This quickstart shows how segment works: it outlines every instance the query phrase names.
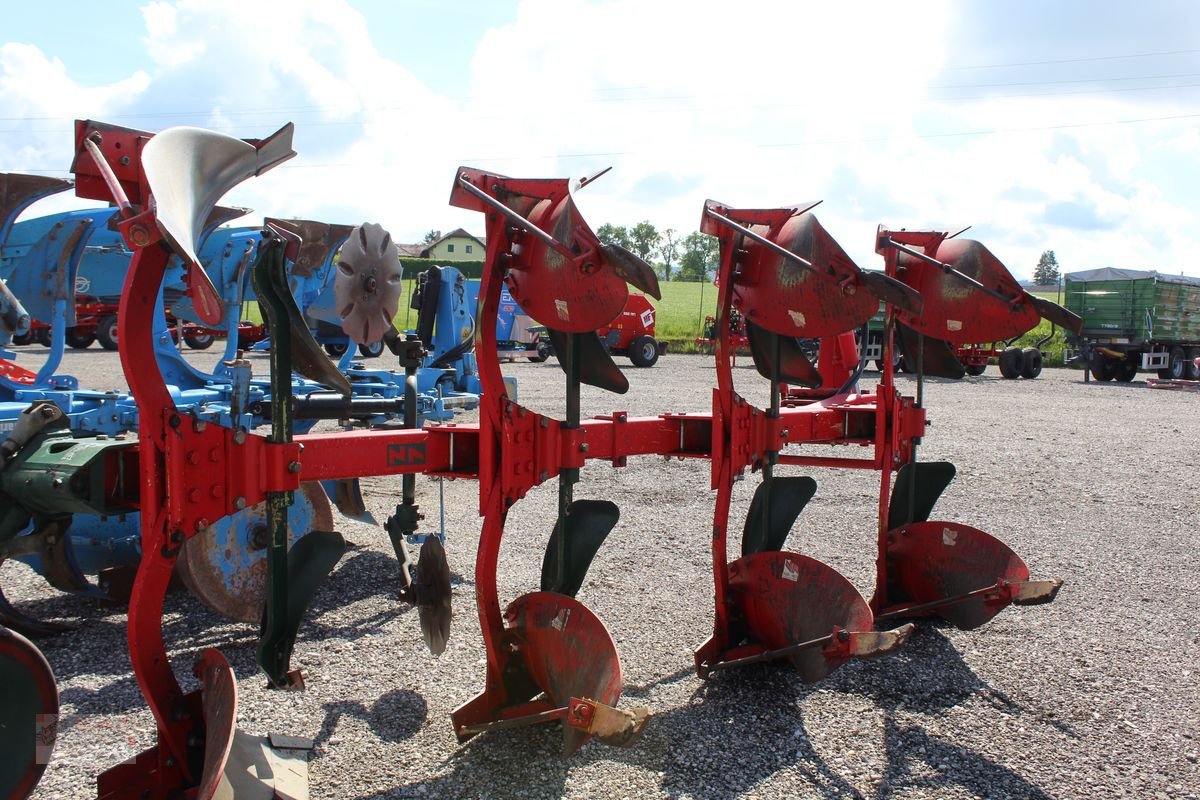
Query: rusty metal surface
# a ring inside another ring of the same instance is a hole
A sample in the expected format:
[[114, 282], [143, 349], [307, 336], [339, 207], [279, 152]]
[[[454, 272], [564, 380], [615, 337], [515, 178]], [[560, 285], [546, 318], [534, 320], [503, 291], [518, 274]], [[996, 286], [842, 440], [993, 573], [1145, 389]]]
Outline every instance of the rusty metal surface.
[[[906, 525], [889, 532], [886, 555], [888, 581], [886, 606], [932, 603], [940, 599], [955, 598], [1002, 582], [1017, 583], [1028, 581], [1031, 574], [1022, 559], [1003, 543], [985, 532], [960, 523], [929, 521]], [[1006, 593], [971, 597], [929, 611], [962, 629], [973, 629], [985, 623], [1012, 601]]]
[[[545, 692], [553, 706], [566, 708], [572, 698], [589, 698], [613, 707], [619, 699], [624, 684], [617, 650], [607, 629], [595, 614], [575, 599], [552, 592], [535, 592], [518, 597], [505, 611], [507, 625], [520, 649], [519, 654], [528, 673], [538, 688]], [[563, 725], [563, 756], [571, 755], [592, 736], [587, 730]]]
[[354, 229], [353, 226], [327, 223], [313, 220], [287, 220], [270, 217], [264, 220], [265, 223], [295, 233], [301, 240], [299, 251], [292, 263], [289, 273], [297, 276], [307, 277], [329, 260], [331, 253], [344, 242]]
[[398, 308], [402, 287], [402, 267], [399, 261], [398, 249], [388, 232], [378, 224], [364, 223], [352, 231], [342, 248], [334, 281], [337, 312], [342, 321], [342, 329], [355, 343], [372, 344], [380, 341], [389, 330]]
[[[266, 530], [266, 506], [264, 502], [207, 527], [186, 541], [176, 562], [177, 573], [190, 592], [216, 613], [231, 619], [257, 624], [261, 619], [267, 577], [266, 548], [255, 540], [256, 530]], [[305, 482], [296, 496], [296, 502], [289, 511], [289, 547], [299, 537], [313, 530], [333, 530], [333, 519], [329, 500], [318, 482]]]
[[905, 253], [899, 253], [897, 277], [906, 284], [920, 292], [924, 299], [924, 311], [919, 315], [900, 312], [899, 317], [906, 325], [927, 336], [957, 345], [1004, 340], [1020, 335], [1039, 324], [1041, 315], [1006, 267], [980, 242], [964, 239], [950, 239], [940, 243], [934, 252], [925, 254], [943, 262], [1009, 300], [1005, 302], [937, 267]]
[[859, 269], [811, 212], [791, 217], [776, 231], [758, 230], [781, 246], [812, 263], [814, 269], [807, 269], [757, 244], [747, 242], [746, 247], [750, 252], [746, 268], [734, 281], [734, 299], [749, 321], [759, 326], [783, 335], [809, 338], [836, 334], [858, 327], [877, 313], [880, 301], [858, 281]]
[[[753, 639], [768, 649], [776, 649], [828, 635], [836, 628], [852, 632], [873, 630], [873, 616], [865, 599], [847, 579], [831, 567], [809, 557], [789, 552], [761, 552], [737, 560], [730, 565], [730, 588], [733, 601]], [[813, 647], [792, 654], [789, 658], [807, 684], [819, 680], [849, 658], [850, 654], [841, 650]]]

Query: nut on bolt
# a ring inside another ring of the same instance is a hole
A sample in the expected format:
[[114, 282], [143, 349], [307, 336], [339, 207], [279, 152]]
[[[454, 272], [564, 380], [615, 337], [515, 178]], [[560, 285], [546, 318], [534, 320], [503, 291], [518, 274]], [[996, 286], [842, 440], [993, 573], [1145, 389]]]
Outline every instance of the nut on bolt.
[[300, 473], [302, 469], [302, 465], [297, 461], [293, 461], [289, 463], [287, 468], [289, 473], [295, 474]]

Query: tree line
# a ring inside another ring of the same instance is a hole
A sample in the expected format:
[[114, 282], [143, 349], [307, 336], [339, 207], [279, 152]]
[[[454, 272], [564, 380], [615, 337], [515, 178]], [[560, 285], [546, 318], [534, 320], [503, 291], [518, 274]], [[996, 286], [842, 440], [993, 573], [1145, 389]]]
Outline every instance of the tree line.
[[671, 227], [660, 232], [650, 221], [644, 221], [630, 227], [620, 226], [606, 223], [595, 231], [601, 243], [619, 245], [631, 251], [653, 266], [661, 279], [667, 281], [700, 281], [711, 280], [718, 265], [719, 251], [716, 239], [696, 231], [684, 236]]

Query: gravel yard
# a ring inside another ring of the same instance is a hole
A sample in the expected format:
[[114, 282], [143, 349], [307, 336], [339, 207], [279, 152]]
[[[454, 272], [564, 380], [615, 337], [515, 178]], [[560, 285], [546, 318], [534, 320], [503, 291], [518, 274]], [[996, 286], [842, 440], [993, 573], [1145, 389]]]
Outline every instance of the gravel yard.
[[[707, 463], [637, 459], [624, 469], [590, 465], [575, 497], [613, 499], [623, 517], [596, 559], [579, 597], [608, 625], [621, 655], [626, 685], [622, 705], [647, 705], [655, 715], [641, 740], [628, 750], [591, 743], [569, 761], [558, 757], [561, 735], [556, 725], [488, 734], [459, 746], [447, 717], [483, 686], [484, 656], [474, 604], [473, 563], [480, 526], [477, 485], [469, 480], [445, 483], [447, 547], [455, 582], [453, 632], [445, 655], [435, 659], [424, 649], [415, 612], [395, 600], [396, 564], [384, 531], [348, 521], [340, 528], [356, 545], [318, 595], [292, 659], [309, 682], [304, 693], [267, 692], [254, 662], [256, 629], [217, 618], [183, 592], [168, 596], [164, 635], [178, 675], [187, 675], [199, 649], [219, 645], [239, 676], [240, 727], [254, 734], [273, 732], [316, 738], [309, 786], [312, 798], [473, 797], [729, 798], [734, 797], [992, 798], [1200, 798], [1200, 609], [1196, 504], [1200, 494], [1200, 395], [1130, 385], [1083, 383], [1081, 371], [1047, 370], [1036, 381], [1003, 381], [993, 366], [983, 377], [927, 382], [925, 398], [932, 426], [918, 457], [953, 461], [959, 472], [933, 516], [981, 527], [1012, 546], [1038, 578], [1061, 577], [1067, 582], [1052, 606], [1009, 609], [973, 633], [925, 624], [899, 655], [846, 665], [818, 685], [804, 686], [787, 666], [757, 666], [697, 679], [691, 652], [712, 631], [710, 543], [713, 499]], [[152, 744], [154, 724], [129, 670], [123, 611], [55, 592], [23, 565], [8, 563], [1, 572], [7, 596], [31, 614], [77, 623], [75, 630], [40, 643], [59, 680], [63, 717], [58, 745], [35, 798], [92, 796], [97, 773]], [[789, 538], [789, 548], [825, 560], [869, 594], [873, 585], [876, 473], [811, 470], [820, 487]], [[711, 357], [667, 355], [651, 370], [624, 366], [632, 388], [621, 398], [584, 387], [584, 416], [622, 409], [635, 415], [708, 410], [715, 378]], [[553, 481], [514, 506], [500, 557], [501, 602], [537, 588], [544, 545], [553, 525], [556, 496]], [[510, 364], [524, 405], [557, 416], [563, 414], [562, 373], [552, 362]], [[124, 388], [117, 355], [95, 349], [69, 353], [62, 369], [90, 389]], [[363, 486], [370, 511], [385, 520], [399, 495], [399, 480], [371, 478]], [[747, 360], [736, 369], [739, 389], [760, 406], [766, 391]], [[427, 524], [437, 525], [438, 484], [421, 478], [417, 485]], [[756, 479], [738, 485], [730, 529], [740, 529]], [[20, 347], [19, 363], [36, 369], [46, 350]], [[212, 364], [217, 349], [188, 357]], [[902, 375], [897, 382], [911, 394], [916, 381]], [[254, 355], [256, 371], [267, 371], [266, 356]]]

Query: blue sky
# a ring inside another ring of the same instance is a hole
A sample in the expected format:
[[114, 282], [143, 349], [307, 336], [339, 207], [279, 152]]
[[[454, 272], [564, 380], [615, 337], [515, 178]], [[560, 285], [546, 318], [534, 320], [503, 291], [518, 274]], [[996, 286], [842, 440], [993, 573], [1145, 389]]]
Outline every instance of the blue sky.
[[[821, 198], [821, 221], [863, 267], [880, 266], [871, 248], [875, 227], [966, 227], [1020, 276], [1029, 275], [1042, 250], [1053, 249], [1065, 270], [1118, 266], [1200, 274], [1200, 4], [1189, 2], [1085, 2], [1030, 2], [817, 3], [788, 1], [524, 0], [520, 2], [112, 0], [104, 3], [5, 3], [0, 30], [0, 170], [64, 175], [71, 158], [72, 119], [89, 117], [154, 131], [176, 124], [201, 125], [251, 139], [295, 121], [298, 159], [235, 190], [227, 200], [268, 215], [383, 224], [401, 241], [417, 241], [429, 228], [483, 231], [480, 218], [446, 206], [455, 166], [462, 163], [526, 177], [572, 177], [615, 167], [579, 197], [591, 224], [649, 222], [686, 233], [696, 229], [705, 197], [744, 207], [782, 206]], [[30, 213], [46, 213], [74, 201], [59, 198], [35, 206]]]

